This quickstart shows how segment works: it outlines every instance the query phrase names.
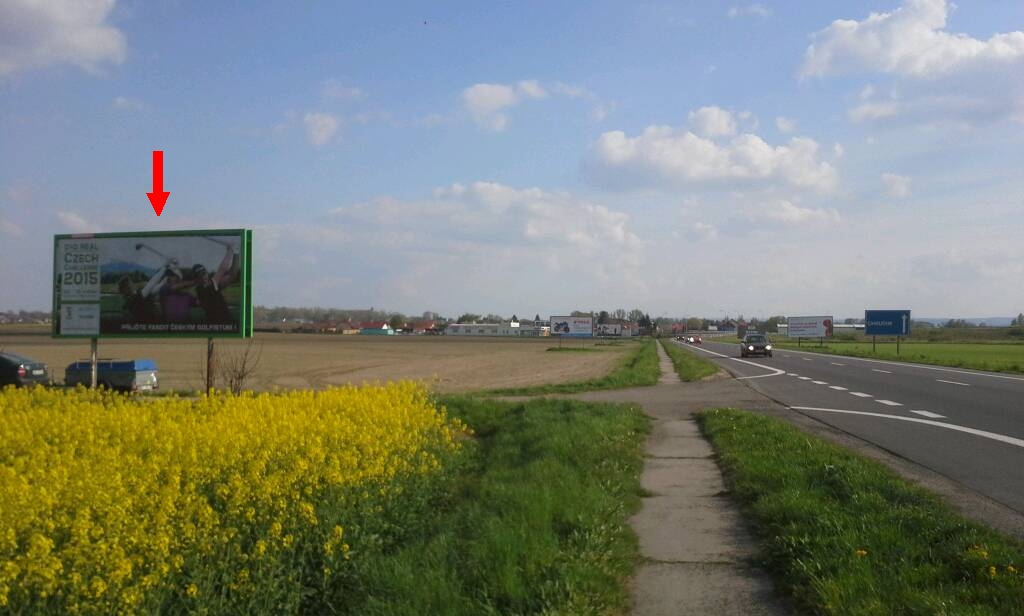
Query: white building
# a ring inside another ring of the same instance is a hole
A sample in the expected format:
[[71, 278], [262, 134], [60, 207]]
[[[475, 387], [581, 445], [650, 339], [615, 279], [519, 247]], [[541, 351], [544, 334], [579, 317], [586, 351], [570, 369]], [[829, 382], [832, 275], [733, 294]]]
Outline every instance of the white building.
[[445, 335], [462, 336], [494, 336], [517, 337], [535, 337], [548, 335], [549, 327], [535, 326], [527, 322], [509, 322], [497, 324], [458, 323], [448, 325], [444, 331]]

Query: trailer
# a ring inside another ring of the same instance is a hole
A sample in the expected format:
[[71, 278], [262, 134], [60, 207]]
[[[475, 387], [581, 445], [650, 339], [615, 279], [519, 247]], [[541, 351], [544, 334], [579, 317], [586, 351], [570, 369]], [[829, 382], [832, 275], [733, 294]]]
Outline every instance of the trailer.
[[[109, 389], [128, 392], [143, 391], [153, 391], [158, 389], [157, 363], [149, 359], [136, 359], [134, 360], [101, 360], [97, 362], [97, 385], [105, 387]], [[65, 386], [72, 386], [80, 384], [89, 387], [91, 379], [91, 362], [87, 360], [80, 360], [68, 365], [65, 372]]]

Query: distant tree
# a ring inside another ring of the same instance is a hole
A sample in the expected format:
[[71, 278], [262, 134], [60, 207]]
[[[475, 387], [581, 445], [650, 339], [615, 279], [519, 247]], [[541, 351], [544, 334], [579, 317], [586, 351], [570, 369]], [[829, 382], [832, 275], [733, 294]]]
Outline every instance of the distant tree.
[[587, 312], [576, 310], [570, 312], [570, 316], [579, 317], [593, 316], [591, 312]]
[[535, 317], [534, 322], [536, 323], [541, 321], [541, 319], [539, 313], [535, 315]]
[[1019, 313], [1017, 317], [1011, 321], [1011, 326], [1024, 326], [1024, 313]]
[[777, 333], [778, 331], [778, 325], [786, 321], [786, 317], [782, 316], [771, 316], [766, 322], [766, 328], [768, 332]]
[[480, 315], [471, 313], [464, 313], [455, 321], [458, 323], [476, 323], [480, 321], [481, 317]]
[[598, 324], [604, 324], [608, 322], [610, 317], [609, 313], [603, 309], [599, 314], [597, 319]]
[[704, 325], [702, 320], [696, 317], [692, 317], [686, 320], [686, 330], [701, 330], [705, 329]]
[[518, 322], [519, 320], [515, 313], [512, 317], [511, 320], [513, 322]]
[[482, 323], [493, 324], [500, 324], [505, 322], [507, 320], [503, 317], [492, 313], [490, 313], [480, 319]]
[[397, 313], [392, 316], [388, 322], [392, 329], [397, 330], [404, 329], [406, 325], [407, 320], [405, 316], [400, 313]]
[[627, 314], [625, 310], [621, 308], [617, 308], [610, 313], [611, 317], [617, 320], [624, 320], [627, 318]]
[[643, 311], [638, 308], [635, 308], [627, 313], [627, 318], [629, 321], [639, 323], [643, 319], [644, 315]]

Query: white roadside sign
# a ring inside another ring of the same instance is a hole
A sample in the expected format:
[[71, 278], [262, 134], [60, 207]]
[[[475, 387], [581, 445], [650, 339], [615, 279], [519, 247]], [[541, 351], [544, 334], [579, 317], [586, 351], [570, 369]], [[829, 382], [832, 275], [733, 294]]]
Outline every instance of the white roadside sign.
[[789, 338], [818, 338], [831, 337], [833, 333], [833, 316], [802, 316], [800, 317], [788, 317], [787, 334]]

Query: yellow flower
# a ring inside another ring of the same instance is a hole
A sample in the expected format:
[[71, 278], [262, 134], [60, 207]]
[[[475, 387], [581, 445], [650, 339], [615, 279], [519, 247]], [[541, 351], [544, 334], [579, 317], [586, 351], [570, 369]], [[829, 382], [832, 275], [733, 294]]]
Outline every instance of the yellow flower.
[[1008, 573], [1013, 574], [1017, 572], [1017, 569], [1012, 565], [1007, 565], [1006, 569]]
[[854, 554], [858, 557], [862, 557], [866, 556], [868, 552], [866, 550], [862, 549], [857, 549]]
[[188, 597], [193, 598], [198, 595], [198, 587], [193, 583], [186, 586], [185, 592]]

